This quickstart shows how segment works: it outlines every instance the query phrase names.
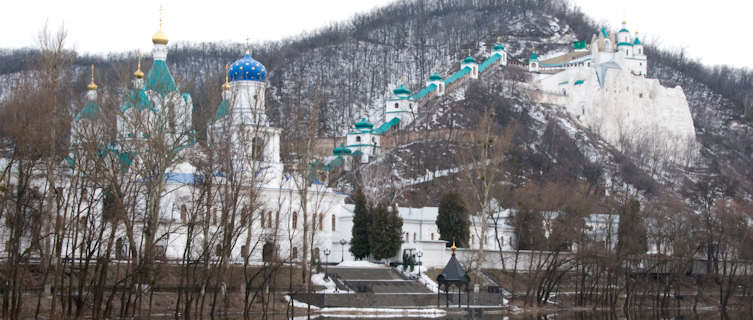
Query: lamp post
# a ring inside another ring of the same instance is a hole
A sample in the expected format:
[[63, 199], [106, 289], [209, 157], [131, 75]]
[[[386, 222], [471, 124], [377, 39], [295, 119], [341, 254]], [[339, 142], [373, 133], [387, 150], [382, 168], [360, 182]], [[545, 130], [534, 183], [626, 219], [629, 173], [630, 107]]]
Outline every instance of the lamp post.
[[341, 264], [344, 260], [344, 245], [348, 242], [344, 239], [341, 239], [339, 242], [341, 246]]
[[419, 261], [418, 262], [418, 275], [420, 279], [421, 277], [421, 257], [423, 256], [423, 252], [422, 251], [418, 251], [416, 255], [417, 255]]
[[328, 248], [327, 247], [324, 251], [325, 259], [325, 272], [324, 279], [328, 279], [328, 257], [331, 253], [331, 250]]

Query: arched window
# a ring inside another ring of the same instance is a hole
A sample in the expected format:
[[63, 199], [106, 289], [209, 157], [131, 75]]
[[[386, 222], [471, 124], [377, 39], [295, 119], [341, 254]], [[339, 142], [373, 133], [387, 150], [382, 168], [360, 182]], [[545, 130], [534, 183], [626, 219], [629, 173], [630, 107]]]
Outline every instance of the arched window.
[[323, 231], [323, 222], [324, 214], [320, 214], [319, 217], [319, 231]]
[[336, 231], [336, 216], [333, 214], [331, 217], [331, 230], [332, 232]]
[[398, 109], [399, 108], [399, 104], [397, 103], [395, 103], [394, 106], [395, 109]]
[[415, 244], [417, 236], [416, 232], [415, 231], [413, 234], [413, 241]]
[[293, 212], [292, 221], [292, 229], [294, 229], [294, 231], [297, 227], [297, 220], [298, 220], [297, 216], [297, 212]]
[[409, 234], [407, 231], [405, 234], [405, 242], [408, 243], [410, 239], [409, 238]]
[[264, 210], [261, 210], [260, 213], [260, 225], [263, 229], [265, 226], [265, 214]]
[[356, 142], [360, 143], [361, 141], [361, 137], [360, 136], [356, 136]]

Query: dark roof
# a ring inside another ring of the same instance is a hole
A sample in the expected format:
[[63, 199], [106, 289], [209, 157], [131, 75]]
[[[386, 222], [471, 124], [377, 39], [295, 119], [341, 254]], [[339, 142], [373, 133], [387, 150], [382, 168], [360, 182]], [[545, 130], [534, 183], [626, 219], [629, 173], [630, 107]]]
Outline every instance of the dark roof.
[[441, 274], [437, 277], [437, 281], [439, 284], [462, 283], [466, 284], [470, 282], [470, 278], [465, 272], [453, 253], [453, 254], [447, 265], [446, 265]]

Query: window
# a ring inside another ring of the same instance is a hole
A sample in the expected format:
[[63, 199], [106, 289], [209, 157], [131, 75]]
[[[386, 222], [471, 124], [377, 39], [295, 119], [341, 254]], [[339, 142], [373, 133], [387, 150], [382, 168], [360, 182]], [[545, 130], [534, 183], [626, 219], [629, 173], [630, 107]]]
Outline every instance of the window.
[[413, 110], [412, 109], [412, 104], [413, 103], [409, 104], [409, 109]]
[[297, 212], [293, 212], [292, 221], [292, 229], [296, 229], [297, 227], [297, 220], [298, 220], [297, 216]]
[[471, 245], [475, 244], [474, 243], [474, 235], [471, 235], [470, 242]]
[[395, 109], [398, 109], [399, 108], [399, 104], [397, 103], [395, 103], [394, 106]]
[[297, 247], [293, 247], [292, 249], [291, 258], [293, 259], [297, 259], [298, 253], [298, 249]]
[[431, 233], [431, 240], [434, 240], [434, 233]]
[[324, 214], [320, 214], [319, 217], [319, 231], [323, 231], [323, 222]]
[[336, 231], [336, 216], [333, 214], [331, 217], [331, 231]]
[[413, 234], [413, 241], [415, 244], [416, 240], [417, 235], [415, 231]]
[[261, 212], [260, 210], [260, 225], [263, 229], [265, 226], [265, 213], [263, 209]]
[[360, 136], [356, 136], [356, 142], [360, 143], [361, 141], [361, 137]]
[[272, 221], [273, 223], [272, 216], [272, 211], [268, 211], [267, 213], [268, 215], [267, 226], [268, 228], [272, 228]]
[[180, 211], [181, 216], [181, 220], [185, 222], [187, 221], [187, 209], [185, 205], [181, 205], [180, 209], [181, 213]]
[[405, 234], [405, 242], [408, 243], [409, 241], [409, 234], [407, 231]]

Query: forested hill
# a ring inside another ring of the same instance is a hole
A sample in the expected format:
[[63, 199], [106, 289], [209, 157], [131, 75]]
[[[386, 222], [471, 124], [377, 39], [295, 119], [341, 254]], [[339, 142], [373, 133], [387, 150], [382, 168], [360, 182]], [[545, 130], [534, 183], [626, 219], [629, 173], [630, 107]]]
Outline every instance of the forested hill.
[[[478, 42], [494, 43], [499, 36], [513, 59], [526, 61], [534, 46], [539, 57], [567, 50], [574, 40], [588, 40], [601, 28], [577, 9], [561, 1], [507, 0], [408, 0], [398, 2], [291, 39], [252, 45], [253, 57], [265, 65], [269, 71], [268, 112], [274, 122], [285, 129], [290, 127], [291, 113], [315, 110], [319, 115], [321, 136], [338, 136], [366, 110], [371, 113], [373, 122], [380, 122], [382, 100], [400, 83], [414, 91], [421, 89], [429, 74], [436, 71], [445, 77], [456, 70], [470, 47], [474, 56], [485, 59]], [[753, 71], [721, 67], [706, 67], [685, 58], [681, 52], [658, 51], [648, 44], [649, 78], [658, 78], [666, 86], [682, 85], [688, 98], [699, 141], [704, 144], [697, 174], [713, 176], [722, 173], [725, 182], [750, 195], [753, 173], [750, 163], [752, 130], [749, 121], [753, 116]], [[216, 107], [225, 63], [231, 63], [242, 55], [244, 45], [237, 43], [198, 43], [172, 40], [167, 60], [171, 71], [184, 90], [191, 92], [199, 114], [210, 114]], [[77, 75], [71, 92], [83, 94], [88, 80], [85, 67], [92, 63], [96, 65], [98, 83], [103, 91], [117, 94], [127, 82], [136, 65], [135, 52], [105, 56], [78, 56], [74, 63]], [[5, 50], [0, 56], [0, 98], [5, 95], [13, 79], [31, 67], [35, 50]], [[549, 153], [541, 161], [552, 163], [573, 163], [575, 159], [558, 159], [567, 155]], [[511, 95], [506, 101], [518, 108], [530, 108], [530, 102]], [[434, 164], [435, 169], [448, 168], [452, 165]], [[601, 157], [584, 157], [585, 151], [579, 149], [580, 159]], [[654, 176], [662, 183], [672, 180]], [[150, 62], [146, 59], [144, 68], [149, 68]], [[149, 34], [144, 34], [144, 41], [149, 41]], [[81, 99], [72, 99], [73, 106]]]

